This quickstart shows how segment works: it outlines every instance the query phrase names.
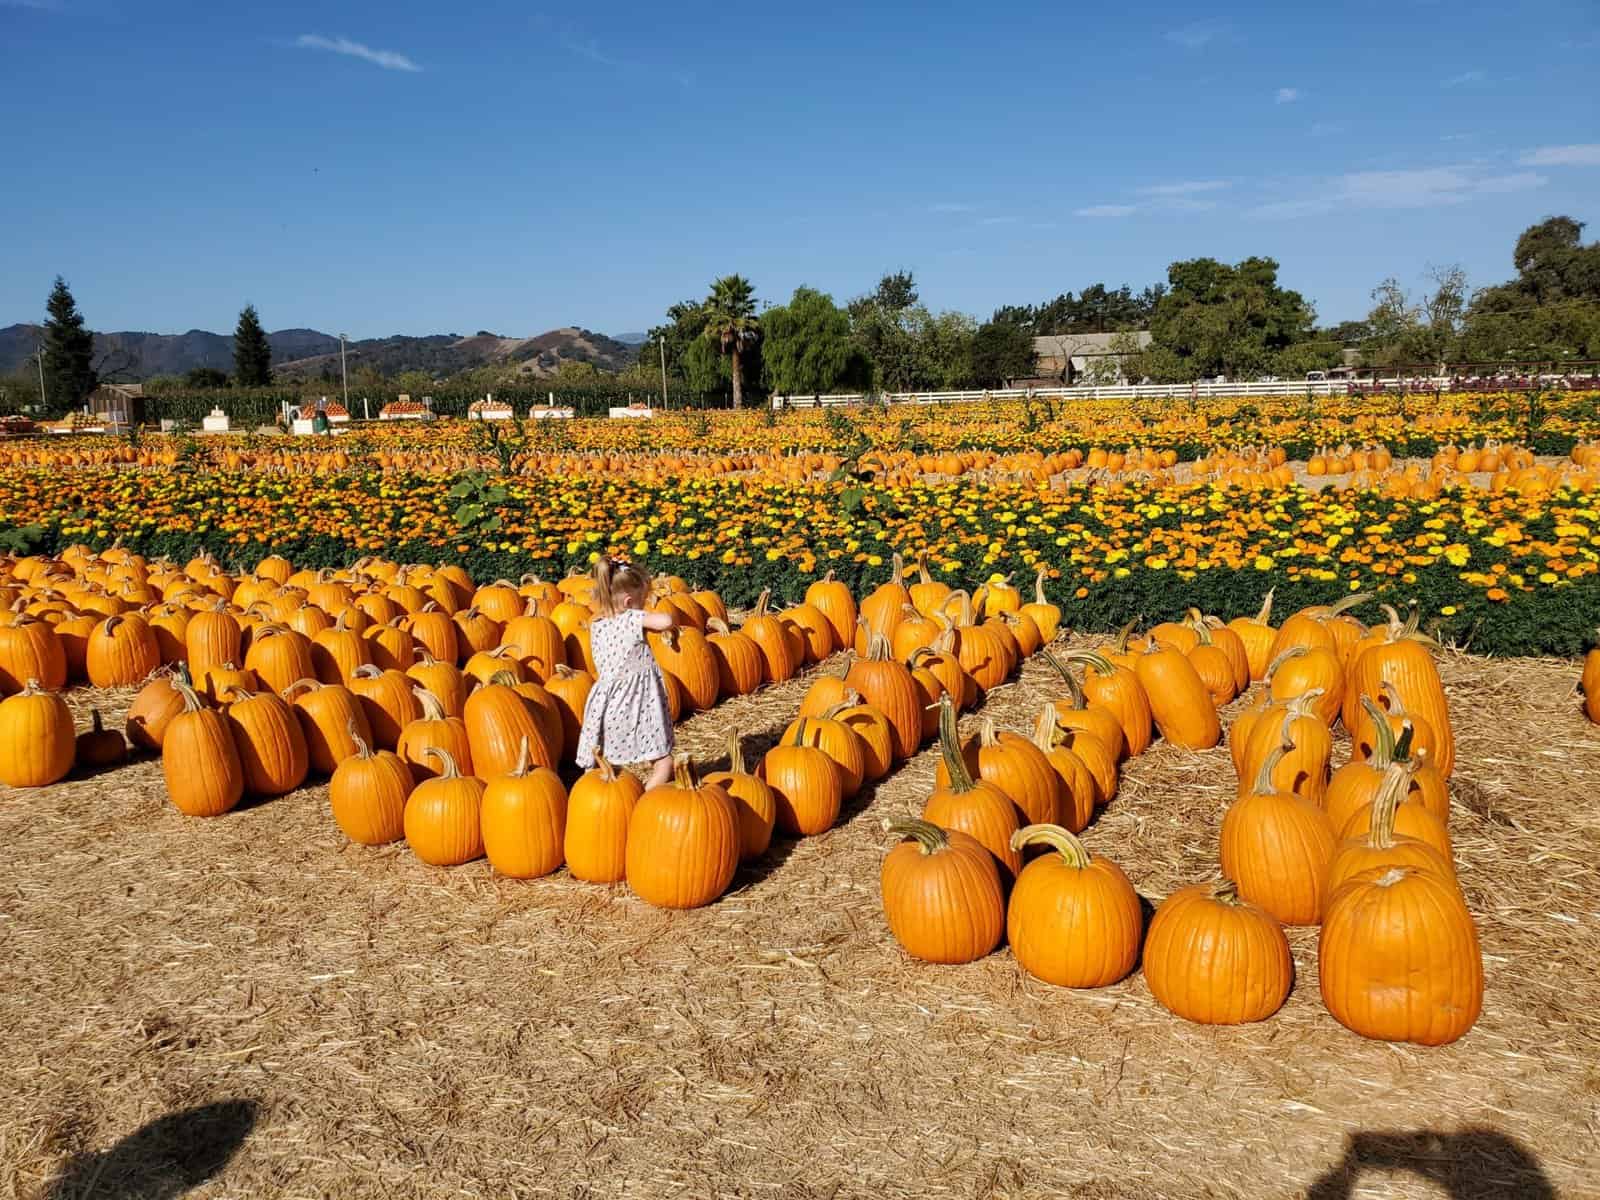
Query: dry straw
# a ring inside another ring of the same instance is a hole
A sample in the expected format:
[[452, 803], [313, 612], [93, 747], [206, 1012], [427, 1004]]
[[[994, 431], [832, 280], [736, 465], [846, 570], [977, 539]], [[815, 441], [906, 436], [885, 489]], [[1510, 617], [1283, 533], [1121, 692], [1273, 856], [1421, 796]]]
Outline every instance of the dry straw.
[[[711, 909], [674, 914], [558, 874], [532, 883], [496, 879], [484, 863], [453, 870], [426, 868], [400, 847], [367, 850], [341, 841], [319, 786], [212, 821], [184, 820], [166, 804], [154, 761], [32, 793], [0, 793], [0, 1173], [0, 1197], [118, 1193], [175, 1167], [156, 1152], [88, 1159], [155, 1118], [201, 1104], [244, 1100], [258, 1105], [253, 1130], [200, 1195], [684, 1197], [1243, 1197], [1326, 1196], [1431, 1197], [1538, 1195], [1518, 1146], [1564, 1196], [1600, 1196], [1596, 1103], [1600, 1093], [1600, 734], [1583, 721], [1571, 696], [1573, 663], [1443, 657], [1460, 746], [1451, 823], [1461, 880], [1480, 926], [1488, 976], [1484, 1018], [1459, 1044], [1433, 1050], [1365, 1042], [1333, 1023], [1318, 1000], [1314, 930], [1292, 933], [1298, 981], [1285, 1009], [1263, 1025], [1217, 1031], [1182, 1023], [1155, 1005], [1140, 975], [1093, 994], [1061, 991], [1024, 978], [1005, 950], [964, 968], [910, 963], [888, 936], [877, 899], [882, 817], [917, 811], [932, 785], [934, 753], [925, 751], [851, 808], [830, 834], [776, 846]], [[1120, 796], [1084, 836], [1093, 851], [1115, 858], [1149, 901], [1214, 873], [1219, 822], [1234, 789], [1226, 747], [1195, 755], [1159, 745], [1127, 768]], [[684, 725], [682, 743], [715, 762], [731, 722], [747, 732], [752, 764], [794, 714], [805, 679], [726, 703]], [[1022, 730], [1058, 687], [1041, 661], [987, 704], [1002, 726]], [[74, 702], [85, 722], [89, 700], [120, 720], [128, 695], [86, 695]]]

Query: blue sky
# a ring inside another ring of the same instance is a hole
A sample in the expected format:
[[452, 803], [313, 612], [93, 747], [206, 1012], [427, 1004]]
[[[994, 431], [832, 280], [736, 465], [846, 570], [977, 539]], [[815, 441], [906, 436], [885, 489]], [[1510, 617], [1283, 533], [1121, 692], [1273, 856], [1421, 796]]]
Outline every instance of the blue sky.
[[251, 5], [103, 0], [0, 0], [6, 151], [0, 173], [0, 226], [9, 232], [0, 279], [0, 324], [38, 318], [53, 275], [65, 274], [95, 328], [227, 330], [248, 298], [270, 328], [301, 325], [359, 336], [437, 332], [530, 334], [568, 323], [613, 333], [644, 328], [717, 275], [740, 270], [773, 302], [805, 282], [845, 299], [869, 289], [884, 269], [914, 269], [928, 304], [986, 316], [999, 303], [1036, 301], [1095, 282], [1149, 284], [1177, 257], [1272, 255], [1328, 321], [1365, 314], [1370, 289], [1387, 274], [1417, 288], [1428, 264], [1462, 263], [1475, 287], [1509, 277], [1511, 244], [1522, 227], [1555, 212], [1600, 222], [1600, 108], [1593, 95], [1600, 12], [1592, 0], [1533, 0], [1513, 5], [1392, 0], [1331, 5], [830, 4], [728, 6], [604, 4], [558, 9], [508, 3]]

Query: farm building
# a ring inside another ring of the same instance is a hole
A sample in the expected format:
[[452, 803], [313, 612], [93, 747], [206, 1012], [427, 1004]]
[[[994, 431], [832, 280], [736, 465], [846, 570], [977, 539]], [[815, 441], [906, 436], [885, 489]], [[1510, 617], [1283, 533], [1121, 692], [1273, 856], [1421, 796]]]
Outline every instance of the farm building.
[[1110, 383], [1123, 381], [1122, 362], [1125, 354], [1119, 352], [1131, 337], [1141, 351], [1152, 343], [1151, 333], [1142, 330], [1119, 333], [1081, 333], [1041, 336], [1033, 338], [1036, 361], [1036, 383], [1069, 385], [1089, 381]]
[[101, 383], [86, 399], [86, 410], [91, 414], [102, 417], [107, 424], [126, 426], [144, 423], [146, 415], [146, 400], [141, 384], [125, 383]]

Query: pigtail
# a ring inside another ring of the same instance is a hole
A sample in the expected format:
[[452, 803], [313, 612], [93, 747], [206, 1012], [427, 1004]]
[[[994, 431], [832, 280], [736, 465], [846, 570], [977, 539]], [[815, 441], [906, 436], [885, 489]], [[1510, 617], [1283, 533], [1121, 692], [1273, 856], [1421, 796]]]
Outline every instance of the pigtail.
[[615, 612], [614, 603], [613, 581], [617, 565], [610, 555], [602, 554], [597, 559], [593, 568], [593, 595], [595, 611], [602, 616], [610, 616]]

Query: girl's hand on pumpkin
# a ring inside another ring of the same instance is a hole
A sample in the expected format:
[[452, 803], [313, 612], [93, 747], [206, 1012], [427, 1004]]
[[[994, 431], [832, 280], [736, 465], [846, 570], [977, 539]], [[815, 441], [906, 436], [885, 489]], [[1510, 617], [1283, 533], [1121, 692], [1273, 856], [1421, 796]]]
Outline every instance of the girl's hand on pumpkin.
[[663, 632], [673, 627], [675, 622], [671, 613], [657, 611], [644, 611], [642, 618], [642, 625], [645, 630], [659, 632]]

